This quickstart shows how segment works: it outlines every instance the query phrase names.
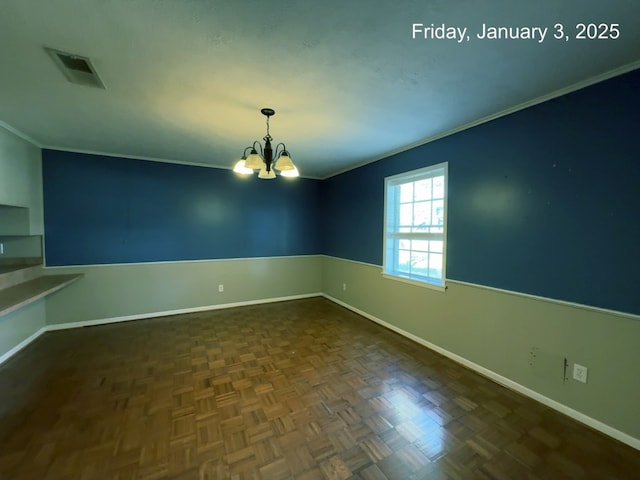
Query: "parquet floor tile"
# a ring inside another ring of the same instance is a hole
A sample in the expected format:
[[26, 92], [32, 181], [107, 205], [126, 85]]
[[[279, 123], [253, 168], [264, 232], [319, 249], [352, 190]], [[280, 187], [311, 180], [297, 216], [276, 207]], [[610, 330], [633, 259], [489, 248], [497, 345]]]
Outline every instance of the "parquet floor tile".
[[627, 480], [640, 478], [640, 453], [496, 384], [325, 299], [316, 298], [47, 333], [0, 367], [0, 480], [134, 480], [307, 480], [610, 479]]

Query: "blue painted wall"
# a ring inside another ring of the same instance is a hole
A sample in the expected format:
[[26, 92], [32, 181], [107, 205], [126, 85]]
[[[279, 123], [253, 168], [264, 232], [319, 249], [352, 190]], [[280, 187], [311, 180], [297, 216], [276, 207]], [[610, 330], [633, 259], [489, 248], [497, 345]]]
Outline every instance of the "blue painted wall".
[[320, 182], [306, 179], [265, 181], [235, 176], [232, 171], [48, 150], [43, 151], [46, 260], [50, 266], [253, 257], [326, 253], [333, 256], [380, 265], [382, 259], [384, 177], [448, 160], [449, 164], [449, 206], [447, 278], [622, 311], [640, 314], [640, 214], [640, 147], [637, 132], [640, 125], [640, 71], [636, 71]]
[[259, 257], [316, 254], [320, 251], [318, 216], [319, 181], [306, 179], [279, 179], [267, 181], [238, 176], [229, 170], [199, 167], [49, 150], [42, 150], [43, 164], [46, 262], [48, 266]]
[[640, 313], [640, 69], [630, 73], [325, 180], [321, 185], [323, 231], [332, 233], [323, 237], [323, 252], [329, 255], [378, 265], [382, 265], [384, 177], [441, 162], [449, 161], [449, 200], [447, 278], [631, 313]]

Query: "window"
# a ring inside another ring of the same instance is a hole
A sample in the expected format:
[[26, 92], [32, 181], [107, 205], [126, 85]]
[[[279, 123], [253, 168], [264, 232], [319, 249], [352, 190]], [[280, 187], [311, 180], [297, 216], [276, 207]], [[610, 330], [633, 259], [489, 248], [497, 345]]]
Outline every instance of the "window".
[[445, 285], [447, 198], [447, 162], [437, 165], [385, 178], [385, 218], [383, 274], [388, 277], [443, 289]]

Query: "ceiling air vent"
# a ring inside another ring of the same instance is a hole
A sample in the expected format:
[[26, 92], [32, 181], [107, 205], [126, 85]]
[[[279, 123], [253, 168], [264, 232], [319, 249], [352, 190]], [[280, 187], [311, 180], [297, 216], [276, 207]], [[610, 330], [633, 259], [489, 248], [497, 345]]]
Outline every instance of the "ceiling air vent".
[[89, 58], [74, 54], [67, 53], [53, 49], [45, 47], [45, 49], [68, 80], [72, 83], [104, 89], [106, 88]]

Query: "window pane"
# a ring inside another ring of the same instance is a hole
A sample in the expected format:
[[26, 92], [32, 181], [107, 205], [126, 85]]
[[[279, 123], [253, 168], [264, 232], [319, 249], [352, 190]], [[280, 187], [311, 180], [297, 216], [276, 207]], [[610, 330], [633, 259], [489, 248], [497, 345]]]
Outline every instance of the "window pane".
[[427, 276], [428, 272], [428, 258], [426, 253], [418, 252], [412, 252], [412, 266], [411, 273], [420, 275]]
[[410, 204], [404, 204], [400, 205], [400, 225], [405, 226], [409, 226], [413, 224], [413, 204], [409, 203]]
[[400, 201], [401, 203], [412, 202], [413, 200], [413, 183], [408, 183], [400, 185]]
[[429, 251], [429, 241], [425, 240], [412, 240], [411, 243], [411, 249], [414, 251], [420, 251], [425, 252]]
[[431, 200], [431, 192], [432, 178], [427, 179], [422, 180], [415, 182], [414, 187], [415, 188], [414, 195], [414, 201]]
[[435, 277], [440, 277], [442, 274], [442, 254], [436, 253], [429, 253], [429, 275]]
[[437, 200], [433, 201], [432, 208], [432, 225], [444, 225], [444, 204], [443, 200]]
[[410, 273], [411, 263], [410, 252], [406, 250], [398, 250], [398, 270], [402, 272]]
[[433, 177], [433, 197], [436, 198], [444, 198], [444, 176]]
[[394, 275], [440, 286], [444, 285], [444, 253], [446, 249], [444, 233], [447, 221], [446, 202], [446, 175], [447, 167], [445, 163], [408, 172], [385, 179], [386, 194], [385, 213], [386, 234], [383, 269], [386, 274]]
[[430, 202], [419, 202], [415, 203], [414, 202], [413, 221], [414, 231], [426, 231], [427, 226], [430, 222]]

